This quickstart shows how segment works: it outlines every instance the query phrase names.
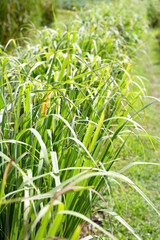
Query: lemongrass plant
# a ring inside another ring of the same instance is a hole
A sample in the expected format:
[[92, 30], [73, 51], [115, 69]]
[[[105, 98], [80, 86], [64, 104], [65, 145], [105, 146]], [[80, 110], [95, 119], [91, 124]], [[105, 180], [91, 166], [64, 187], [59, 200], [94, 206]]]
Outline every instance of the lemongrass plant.
[[[26, 50], [19, 47], [15, 40], [10, 41], [5, 48], [1, 49], [0, 66], [1, 71], [0, 88], [0, 123], [1, 127], [0, 136], [1, 177], [0, 200], [0, 238], [15, 240], [63, 238], [78, 239], [81, 229], [81, 225], [85, 220], [90, 223], [109, 239], [116, 239], [111, 229], [105, 229], [95, 223], [87, 216], [92, 214], [92, 205], [97, 198], [101, 198], [107, 204], [99, 192], [105, 184], [109, 184], [109, 178], [120, 179], [134, 188], [152, 207], [160, 216], [160, 214], [148, 197], [129, 179], [121, 174], [110, 171], [112, 166], [125, 146], [128, 137], [132, 134], [139, 134], [143, 132], [148, 135], [142, 126], [135, 120], [136, 116], [140, 118], [146, 107], [144, 99], [145, 89], [140, 77], [137, 81], [132, 74], [132, 63], [131, 59], [135, 54], [135, 49], [140, 46], [142, 37], [147, 28], [145, 18], [134, 13], [134, 4], [132, 1], [132, 11], [126, 8], [126, 4], [121, 2], [116, 5], [112, 3], [104, 3], [100, 6], [96, 6], [96, 10], [83, 11], [67, 27], [54, 29], [45, 28], [37, 32], [37, 45], [26, 43]], [[124, 219], [118, 218], [121, 223], [127, 227], [136, 238], [141, 239], [127, 223]], [[7, 53], [8, 44], [13, 44], [15, 49], [12, 53]], [[108, 205], [107, 214], [115, 216], [110, 210]]]

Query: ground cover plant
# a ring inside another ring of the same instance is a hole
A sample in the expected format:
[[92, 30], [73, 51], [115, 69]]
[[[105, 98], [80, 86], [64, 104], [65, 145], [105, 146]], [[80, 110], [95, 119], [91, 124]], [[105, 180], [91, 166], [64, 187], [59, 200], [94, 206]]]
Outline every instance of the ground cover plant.
[[[145, 88], [141, 78], [133, 75], [132, 66], [132, 59], [135, 55], [136, 50], [142, 42], [141, 40], [148, 27], [145, 15], [139, 15], [134, 0], [128, 8], [125, 1], [119, 3], [105, 2], [95, 8], [81, 11], [72, 22], [63, 27], [52, 29], [45, 28], [36, 32], [36, 44], [26, 43], [25, 49], [19, 46], [15, 40], [10, 41], [5, 47], [1, 47], [0, 67], [1, 71], [0, 88], [0, 123], [1, 127], [0, 136], [1, 177], [0, 200], [0, 239], [56, 239], [56, 237], [74, 239], [78, 239], [81, 229], [81, 223], [87, 221], [107, 238], [115, 239], [111, 221], [111, 215], [117, 219], [138, 239], [139, 237], [128, 223], [117, 214], [110, 211], [107, 202], [99, 192], [105, 184], [108, 188], [108, 197], [110, 193], [110, 180], [121, 180], [129, 185], [142, 196], [156, 214], [160, 214], [154, 205], [149, 199], [130, 179], [119, 173], [111, 171], [112, 166], [127, 143], [127, 141], [132, 134], [138, 135], [145, 134], [153, 146], [154, 140], [139, 123], [148, 104], [145, 103]], [[106, 208], [100, 210], [104, 213], [108, 228], [103, 228], [92, 220], [93, 203], [98, 199], [102, 199]], [[6, 50], [11, 43], [14, 49], [11, 53]], [[87, 239], [100, 237], [100, 233]]]

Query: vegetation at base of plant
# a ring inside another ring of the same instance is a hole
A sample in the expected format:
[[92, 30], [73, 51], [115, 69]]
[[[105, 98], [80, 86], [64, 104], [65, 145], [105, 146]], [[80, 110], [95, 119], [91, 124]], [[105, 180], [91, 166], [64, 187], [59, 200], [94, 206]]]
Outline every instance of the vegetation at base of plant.
[[[81, 11], [71, 23], [66, 26], [54, 29], [45, 28], [37, 32], [37, 45], [26, 42], [26, 48], [22, 49], [15, 40], [10, 40], [6, 46], [1, 48], [0, 65], [1, 76], [0, 81], [0, 123], [1, 127], [0, 136], [1, 177], [0, 200], [0, 239], [46, 239], [59, 237], [61, 238], [78, 239], [81, 229], [81, 224], [86, 221], [103, 234], [110, 239], [117, 239], [113, 235], [110, 216], [116, 217], [136, 238], [140, 239], [138, 235], [126, 221], [111, 211], [106, 201], [100, 193], [105, 184], [108, 188], [106, 195], [110, 196], [110, 180], [121, 181], [126, 183], [139, 193], [158, 215], [160, 214], [155, 206], [139, 187], [134, 184], [129, 178], [120, 173], [111, 171], [113, 165], [118, 159], [122, 151], [127, 145], [127, 141], [132, 134], [140, 137], [145, 135], [154, 147], [154, 140], [139, 123], [143, 120], [146, 108], [153, 102], [145, 103], [145, 87], [143, 81], [140, 77], [134, 76], [132, 66], [132, 59], [136, 54], [136, 50], [142, 43], [142, 37], [147, 31], [148, 25], [144, 14], [138, 15], [135, 1], [131, 1], [129, 7], [126, 0], [116, 4], [111, 2], [107, 4], [105, 3], [88, 10]], [[106, 230], [92, 220], [93, 205], [97, 199], [101, 199], [106, 207], [101, 210], [108, 214], [108, 226]], [[11, 52], [6, 51], [11, 43], [15, 49]]]

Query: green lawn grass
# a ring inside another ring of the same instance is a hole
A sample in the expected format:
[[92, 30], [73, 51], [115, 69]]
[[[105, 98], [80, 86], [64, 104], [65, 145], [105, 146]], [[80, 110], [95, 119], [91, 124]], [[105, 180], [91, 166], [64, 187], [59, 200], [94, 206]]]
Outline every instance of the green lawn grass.
[[[160, 220], [154, 212], [138, 194], [132, 189], [126, 185], [119, 184], [112, 182], [112, 198], [109, 202], [113, 211], [117, 212], [132, 226], [142, 239], [152, 239], [156, 240], [160, 239]], [[137, 54], [137, 59], [134, 64], [135, 74], [143, 76], [146, 78], [145, 83], [148, 95], [151, 95], [157, 98], [160, 98], [160, 67], [159, 46], [156, 38], [157, 34], [157, 30], [152, 30], [149, 39], [145, 40], [145, 48], [141, 49]], [[154, 203], [159, 210], [160, 208], [160, 186], [159, 182], [160, 178], [160, 167], [156, 165], [135, 165], [125, 171], [125, 175], [132, 179]], [[118, 171], [130, 163], [137, 162], [141, 162], [160, 163], [159, 153], [160, 154], [159, 144], [155, 144], [155, 150], [147, 139], [140, 137], [131, 137], [127, 144], [131, 154], [124, 151], [121, 155], [121, 160], [114, 165], [114, 170]], [[145, 118], [144, 119], [144, 123], [149, 134], [159, 139], [160, 137], [160, 123], [159, 119], [160, 109], [160, 102], [156, 102], [147, 109]], [[113, 228], [115, 235], [121, 239], [136, 239], [126, 229], [113, 219]]]

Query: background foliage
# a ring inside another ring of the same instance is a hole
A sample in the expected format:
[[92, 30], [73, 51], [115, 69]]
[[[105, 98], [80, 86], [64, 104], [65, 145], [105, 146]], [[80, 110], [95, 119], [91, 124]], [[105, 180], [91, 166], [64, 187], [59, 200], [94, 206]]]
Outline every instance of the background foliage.
[[44, 1], [40, 0], [29, 0], [25, 1], [21, 0], [1, 0], [0, 3], [0, 41], [3, 45], [4, 44], [11, 38], [15, 38], [20, 36], [19, 35], [20, 30], [24, 29], [29, 27], [28, 24], [34, 24], [36, 28], [42, 26], [46, 25], [50, 25], [51, 22], [53, 22], [53, 14], [56, 8], [56, 5], [54, 0], [48, 0]]

